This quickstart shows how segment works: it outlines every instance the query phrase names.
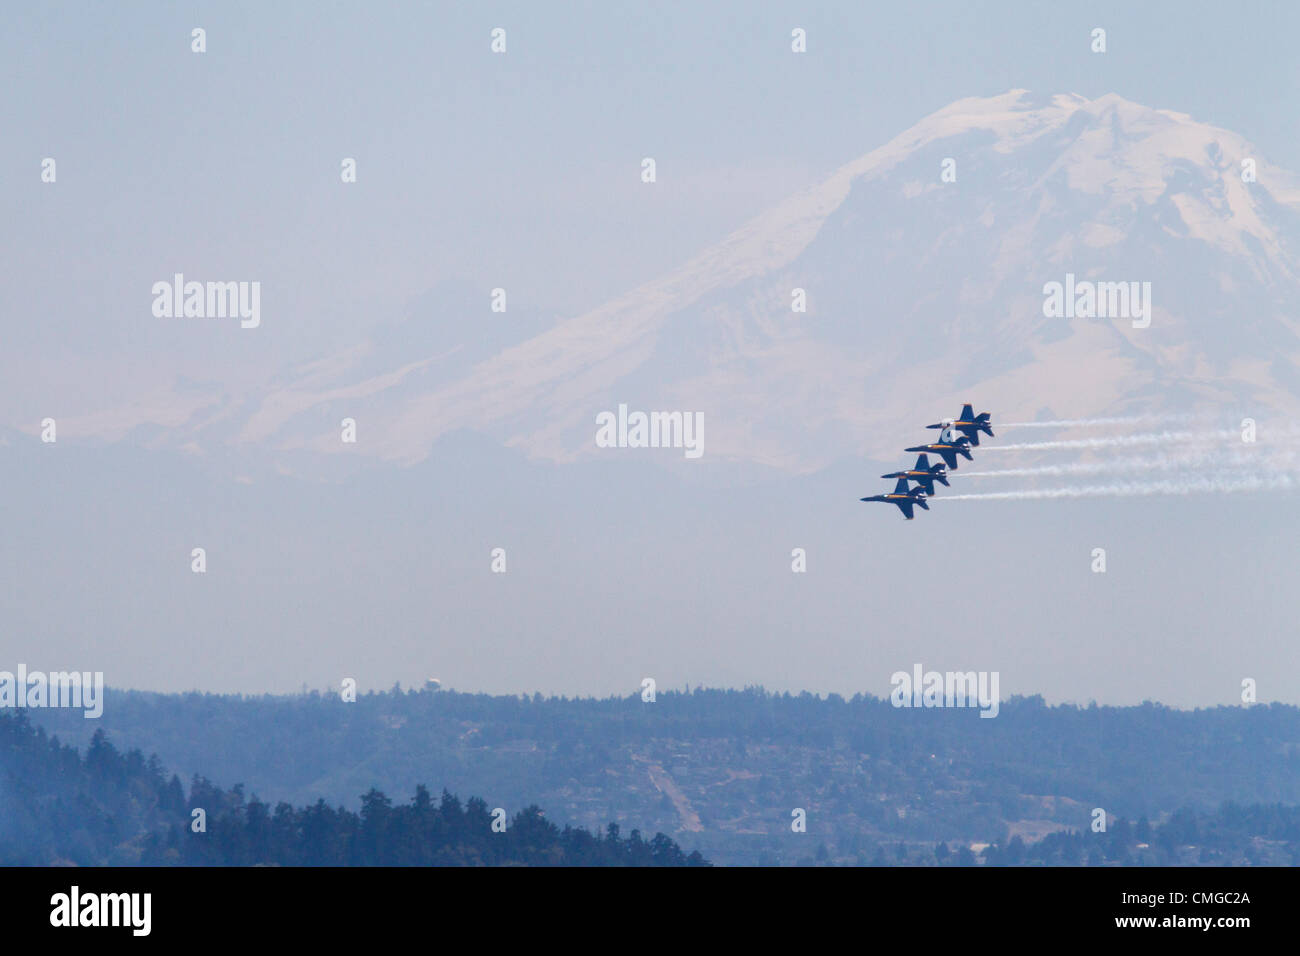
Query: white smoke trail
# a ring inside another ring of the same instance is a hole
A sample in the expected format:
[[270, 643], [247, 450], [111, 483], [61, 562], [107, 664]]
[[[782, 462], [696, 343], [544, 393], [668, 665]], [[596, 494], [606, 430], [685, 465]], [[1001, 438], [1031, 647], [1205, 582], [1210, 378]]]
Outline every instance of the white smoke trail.
[[1065, 449], [1088, 449], [1137, 446], [1155, 444], [1168, 444], [1180, 442], [1201, 442], [1233, 439], [1240, 440], [1240, 432], [1231, 430], [1209, 432], [1169, 431], [1132, 435], [1038, 442], [1019, 443], [1006, 445], [991, 444], [979, 446], [981, 451], [1052, 450]]
[[1296, 487], [1296, 481], [1290, 474], [1264, 476], [1254, 475], [1241, 476], [1225, 475], [1180, 478], [1176, 480], [1142, 483], [1129, 483], [1044, 489], [1030, 489], [1014, 491], [944, 496], [928, 500], [935, 501], [979, 500], [1013, 500], [1093, 497], [1118, 497], [1212, 493], [1228, 494], [1255, 491], [1287, 490]]
[[1186, 472], [1190, 469], [1212, 466], [1221, 469], [1226, 466], [1237, 467], [1252, 467], [1263, 471], [1292, 470], [1300, 456], [1294, 451], [1225, 453], [1221, 448], [1206, 452], [1183, 454], [1171, 454], [1159, 453], [1143, 457], [1002, 469], [976, 472], [960, 471], [961, 478], [988, 477], [1022, 477], [1084, 475], [1160, 470]]
[[1054, 476], [1098, 474], [1116, 472], [1152, 470], [1167, 467], [1165, 463], [1152, 459], [1129, 459], [1107, 462], [1084, 462], [1061, 465], [1049, 465], [978, 472], [960, 471], [960, 478]]
[[1156, 424], [1188, 421], [1192, 416], [1185, 414], [1175, 415], [1145, 415], [1133, 416], [1023, 422], [1004, 422], [996, 423], [998, 428], [1041, 428], [1052, 427], [1057, 428], [1144, 424]]

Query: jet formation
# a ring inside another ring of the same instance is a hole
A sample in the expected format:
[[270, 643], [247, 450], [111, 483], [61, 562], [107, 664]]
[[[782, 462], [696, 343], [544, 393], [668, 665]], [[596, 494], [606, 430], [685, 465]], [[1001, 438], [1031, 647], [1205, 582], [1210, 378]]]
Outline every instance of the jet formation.
[[[880, 477], [898, 479], [893, 492], [861, 498], [862, 502], [882, 502], [896, 505], [908, 521], [913, 519], [915, 505], [929, 511], [926, 499], [935, 495], [935, 482], [950, 487], [947, 472], [958, 468], [958, 455], [973, 462], [970, 448], [979, 445], [979, 437], [981, 433], [993, 438], [990, 413], [985, 412], [975, 415], [971, 404], [964, 404], [959, 417], [926, 426], [930, 429], [941, 429], [938, 441], [907, 448], [905, 451], [919, 453], [914, 467], [908, 470], [887, 474]], [[942, 461], [930, 466], [928, 454], [940, 457]], [[910, 487], [909, 482], [914, 482], [917, 487]]]

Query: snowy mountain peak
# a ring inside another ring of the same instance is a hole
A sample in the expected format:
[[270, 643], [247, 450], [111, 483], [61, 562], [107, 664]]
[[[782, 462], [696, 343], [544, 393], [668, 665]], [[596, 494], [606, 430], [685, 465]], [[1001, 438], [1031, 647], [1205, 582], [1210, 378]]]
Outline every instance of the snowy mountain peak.
[[[360, 374], [353, 359], [317, 364], [310, 375], [259, 398], [232, 440], [329, 454], [340, 451], [336, 422], [317, 411], [338, 398], [368, 424], [362, 452], [405, 463], [424, 459], [441, 436], [463, 429], [481, 432], [542, 458], [564, 461], [597, 456], [596, 417], [625, 403], [634, 408], [700, 413], [708, 424], [704, 456], [803, 472], [849, 454], [895, 455], [922, 421], [933, 421], [970, 397], [1000, 417], [1073, 417], [1189, 405], [1295, 411], [1300, 350], [1294, 304], [1300, 296], [1300, 189], [1294, 176], [1266, 162], [1243, 137], [1169, 110], [1153, 109], [1110, 94], [1091, 100], [1070, 92], [1046, 97], [1014, 89], [1001, 95], [957, 100], [763, 214], [673, 271], [581, 316], [536, 322], [536, 334], [494, 350], [460, 346], [440, 354], [393, 355], [390, 368]], [[1152, 292], [1147, 326], [1121, 316], [1067, 318], [1045, 314], [1045, 289], [1069, 276], [1084, 281], [1148, 283]], [[200, 426], [182, 426], [187, 441]], [[794, 306], [801, 288], [807, 311]]]

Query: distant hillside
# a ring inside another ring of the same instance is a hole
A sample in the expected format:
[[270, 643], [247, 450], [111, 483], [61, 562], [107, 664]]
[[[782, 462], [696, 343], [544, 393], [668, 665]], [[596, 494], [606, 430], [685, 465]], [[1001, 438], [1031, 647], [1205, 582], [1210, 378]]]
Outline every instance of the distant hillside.
[[[169, 767], [242, 783], [267, 800], [309, 805], [320, 799], [353, 807], [369, 789], [411, 794], [418, 784], [477, 794], [512, 814], [535, 803], [555, 822], [599, 831], [610, 821], [649, 832], [659, 829], [718, 863], [875, 862], [879, 847], [929, 855], [936, 844], [1032, 844], [1055, 832], [1088, 831], [1097, 807], [1112, 820], [1167, 822], [1179, 809], [1203, 816], [1226, 803], [1300, 805], [1300, 709], [1279, 705], [1180, 711], [1149, 703], [1134, 708], [1047, 706], [1038, 698], [1012, 698], [991, 721], [963, 709], [899, 710], [879, 698], [773, 694], [761, 690], [661, 692], [653, 704], [636, 697], [599, 700], [394, 691], [347, 702], [323, 694], [255, 698], [110, 692], [99, 722], [56, 710], [32, 713], [51, 730], [85, 743], [98, 724], [118, 747], [156, 751]], [[806, 811], [807, 834], [790, 831], [795, 808]]]
[[[470, 798], [465, 804], [445, 790], [436, 805], [425, 787], [418, 787], [410, 804], [397, 805], [373, 787], [361, 797], [360, 812], [328, 806], [324, 801], [299, 809], [282, 802], [273, 808], [237, 785], [227, 792], [196, 775], [187, 798], [177, 775], [167, 778], [156, 756], [146, 760], [137, 749], [122, 753], [96, 731], [84, 757], [32, 725], [24, 713], [0, 712], [0, 865], [490, 865], [653, 866], [708, 865], [697, 852], [688, 856], [663, 833], [646, 842], [635, 829], [625, 839], [614, 824], [602, 835], [550, 823], [536, 805], [522, 808], [509, 821], [493, 812], [481, 798]], [[196, 808], [203, 810], [201, 826], [193, 814]]]

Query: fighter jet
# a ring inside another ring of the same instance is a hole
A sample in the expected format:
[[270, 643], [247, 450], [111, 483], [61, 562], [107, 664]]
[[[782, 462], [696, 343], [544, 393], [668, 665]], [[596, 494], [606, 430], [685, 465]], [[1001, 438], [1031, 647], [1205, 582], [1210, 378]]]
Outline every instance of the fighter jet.
[[957, 455], [961, 454], [968, 460], [974, 461], [970, 451], [970, 441], [964, 437], [958, 437], [951, 441], [941, 441], [937, 443], [907, 448], [907, 452], [928, 453], [935, 453], [943, 458], [949, 469], [956, 470], [958, 466], [957, 461]]
[[984, 412], [977, 416], [973, 412], [973, 405], [964, 403], [959, 419], [945, 419], [939, 423], [932, 424], [925, 427], [932, 429], [942, 429], [941, 441], [954, 437], [953, 431], [959, 432], [971, 441], [971, 445], [979, 446], [979, 435], [981, 431], [991, 437], [995, 437], [991, 427], [990, 413]]
[[927, 497], [935, 496], [934, 484], [936, 480], [946, 486], [950, 486], [946, 476], [947, 470], [943, 463], [937, 463], [933, 466], [929, 465], [927, 455], [921, 454], [917, 459], [914, 469], [905, 471], [882, 475], [883, 478], [905, 478], [913, 481], [924, 490]]
[[925, 510], [929, 510], [924, 493], [918, 488], [909, 490], [907, 478], [899, 478], [893, 493], [861, 498], [862, 502], [884, 502], [894, 504], [898, 506], [907, 520], [913, 520], [913, 504], [918, 505]]

